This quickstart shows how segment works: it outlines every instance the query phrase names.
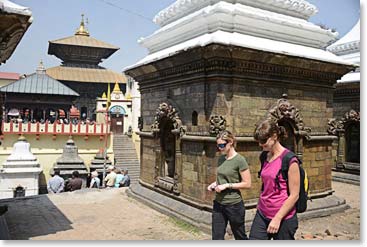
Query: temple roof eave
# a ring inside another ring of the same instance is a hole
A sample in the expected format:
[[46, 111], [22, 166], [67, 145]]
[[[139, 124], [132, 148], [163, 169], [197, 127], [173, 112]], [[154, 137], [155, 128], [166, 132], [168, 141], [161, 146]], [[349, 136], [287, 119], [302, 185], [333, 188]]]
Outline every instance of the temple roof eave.
[[77, 35], [73, 35], [68, 37], [55, 40], [49, 41], [49, 44], [60, 45], [80, 46], [85, 47], [99, 48], [116, 50], [116, 51], [120, 49], [120, 48], [107, 43], [93, 38], [88, 36]]
[[34, 73], [0, 88], [0, 92], [5, 93], [9, 93], [32, 94], [36, 94], [53, 95], [72, 96], [79, 97], [80, 95], [76, 92], [70, 88], [53, 78], [45, 74]]
[[203, 47], [212, 44], [217, 44], [230, 45], [265, 51], [266, 52], [270, 52], [292, 56], [300, 57], [326, 62], [347, 65], [358, 66], [341, 58], [330, 52], [320, 49], [283, 42], [236, 33], [232, 33], [220, 31], [215, 31], [217, 32], [202, 35], [193, 39], [184, 42], [148, 55], [136, 63], [123, 69], [123, 71], [130, 70], [173, 55], [183, 51], [197, 47]]
[[[8, 60], [14, 52], [24, 35], [33, 21], [32, 13], [28, 7], [24, 7], [11, 2], [7, 0], [3, 0], [0, 4], [0, 17], [1, 21], [0, 30], [0, 39], [2, 42], [0, 48], [0, 65]], [[12, 18], [15, 16], [17, 18]]]
[[83, 68], [77, 67], [59, 66], [48, 68], [45, 72], [50, 76], [61, 81], [73, 81], [77, 82], [96, 83], [114, 83], [117, 81], [122, 84], [126, 84], [127, 80], [125, 76], [122, 74], [106, 69]]
[[306, 1], [302, 0], [236, 0], [230, 0], [225, 1], [219, 0], [213, 0], [209, 1], [205, 0], [178, 0], [166, 8], [161, 11], [154, 17], [153, 21], [160, 26], [164, 26], [175, 21], [180, 18], [189, 14], [201, 8], [211, 5], [213, 5], [221, 1], [224, 2], [229, 2], [235, 4], [242, 4], [257, 8], [288, 15], [298, 18], [307, 19], [318, 12], [318, 9], [313, 5]]

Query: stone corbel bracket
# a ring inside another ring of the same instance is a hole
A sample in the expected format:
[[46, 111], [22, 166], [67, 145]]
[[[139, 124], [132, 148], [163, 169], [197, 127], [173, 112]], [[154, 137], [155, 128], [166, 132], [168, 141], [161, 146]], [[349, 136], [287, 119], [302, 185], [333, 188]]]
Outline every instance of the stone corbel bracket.
[[213, 117], [212, 115], [209, 121], [210, 125], [209, 128], [209, 132], [211, 136], [215, 136], [219, 134], [220, 132], [225, 130], [226, 128], [226, 120], [223, 116], [215, 115]]

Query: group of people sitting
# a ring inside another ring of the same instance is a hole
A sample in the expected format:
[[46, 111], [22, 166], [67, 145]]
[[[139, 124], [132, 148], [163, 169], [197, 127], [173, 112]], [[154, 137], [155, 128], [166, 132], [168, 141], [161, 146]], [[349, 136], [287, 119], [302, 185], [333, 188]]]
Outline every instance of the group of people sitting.
[[[65, 181], [60, 175], [60, 170], [55, 170], [52, 178], [48, 181], [47, 186], [48, 193], [58, 193], [70, 191], [80, 190], [83, 184], [83, 180], [80, 176], [79, 171], [73, 171], [71, 178]], [[110, 188], [117, 187], [115, 188], [124, 187], [130, 187], [130, 177], [128, 174], [128, 170], [122, 170], [113, 166], [109, 166], [107, 170], [108, 174], [104, 180], [106, 184], [106, 188]], [[87, 181], [87, 188], [102, 188], [101, 179], [97, 171], [92, 171], [90, 174], [90, 181]]]
[[60, 175], [60, 170], [55, 170], [54, 173], [53, 177], [48, 181], [47, 186], [48, 193], [59, 193], [69, 191], [73, 191], [78, 190], [82, 188], [83, 181], [78, 171], [73, 171], [72, 176], [73, 177], [65, 181]]
[[125, 187], [129, 187], [130, 185], [130, 177], [127, 169], [122, 169], [122, 170], [111, 165], [112, 166], [109, 166], [107, 170], [108, 174], [105, 178], [106, 186], [107, 188], [111, 188], [116, 187], [114, 188]]

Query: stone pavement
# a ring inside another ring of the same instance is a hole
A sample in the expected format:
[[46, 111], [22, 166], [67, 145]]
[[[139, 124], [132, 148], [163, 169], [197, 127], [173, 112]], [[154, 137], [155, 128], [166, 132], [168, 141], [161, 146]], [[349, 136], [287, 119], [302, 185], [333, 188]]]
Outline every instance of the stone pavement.
[[[93, 189], [86, 189], [54, 195], [42, 195], [19, 199], [0, 200], [0, 205], [9, 204], [9, 209], [5, 215], [11, 239], [52, 240], [209, 240], [211, 236], [181, 221], [165, 215], [126, 195], [126, 188], [97, 190]], [[301, 221], [299, 230], [296, 235], [297, 239], [317, 240], [322, 239], [328, 240], [335, 239], [341, 240], [352, 239], [356, 240], [360, 239], [360, 190], [359, 186], [337, 182], [333, 182], [333, 186], [336, 195], [345, 198], [350, 207], [346, 212], [324, 217]], [[232, 239], [231, 235], [227, 235], [226, 239]]]

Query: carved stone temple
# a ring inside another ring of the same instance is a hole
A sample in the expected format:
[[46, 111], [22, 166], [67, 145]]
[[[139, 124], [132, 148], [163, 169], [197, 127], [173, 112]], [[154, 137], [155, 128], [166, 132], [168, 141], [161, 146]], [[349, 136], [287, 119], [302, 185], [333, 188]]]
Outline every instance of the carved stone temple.
[[317, 12], [317, 8], [303, 0], [288, 1], [284, 0], [229, 0], [225, 1], [179, 0], [157, 14], [153, 21], [162, 27], [151, 35], [140, 40], [141, 44], [149, 50], [149, 55], [124, 70], [139, 83], [141, 95], [140, 135], [141, 139], [141, 171], [139, 185], [132, 186], [131, 193], [146, 200], [171, 214], [177, 215], [198, 226], [210, 226], [213, 195], [205, 189], [216, 177], [216, 166], [219, 155], [216, 148], [216, 134], [225, 129], [233, 132], [238, 137], [237, 151], [246, 157], [252, 173], [253, 188], [242, 192], [246, 208], [255, 208], [262, 183], [258, 178], [260, 147], [252, 137], [255, 125], [266, 118], [272, 118], [288, 130], [288, 139], [283, 143], [301, 158], [309, 176], [311, 195], [314, 199], [305, 216], [321, 216], [327, 206], [327, 213], [346, 209], [345, 201], [333, 195], [331, 184], [332, 142], [337, 138], [327, 134], [328, 121], [333, 115], [333, 92], [336, 81], [354, 68], [354, 65], [323, 49], [337, 37], [336, 33], [313, 24], [307, 20]]
[[62, 156], [57, 159], [55, 164], [51, 172], [49, 173], [53, 174], [54, 170], [58, 169], [59, 171], [60, 169], [60, 176], [64, 178], [66, 180], [65, 181], [72, 177], [72, 172], [74, 171], [78, 171], [80, 176], [83, 180], [83, 187], [85, 187], [87, 177], [88, 173], [87, 168], [85, 164], [83, 159], [78, 155], [78, 149], [73, 140], [70, 138], [66, 143], [63, 149], [63, 151]]
[[[353, 71], [343, 76], [336, 85], [336, 89], [334, 93], [334, 115], [332, 119], [330, 119], [329, 133], [338, 137], [335, 164], [335, 170], [360, 175], [360, 67]], [[339, 56], [347, 61], [360, 65], [360, 20], [358, 20], [354, 27], [343, 37], [328, 47], [327, 50]]]
[[27, 142], [24, 136], [20, 136], [18, 140], [14, 145], [11, 153], [0, 169], [0, 198], [8, 198], [28, 196], [37, 195], [39, 194], [39, 176], [42, 171], [42, 169], [36, 157], [32, 153], [30, 147], [30, 143]]

